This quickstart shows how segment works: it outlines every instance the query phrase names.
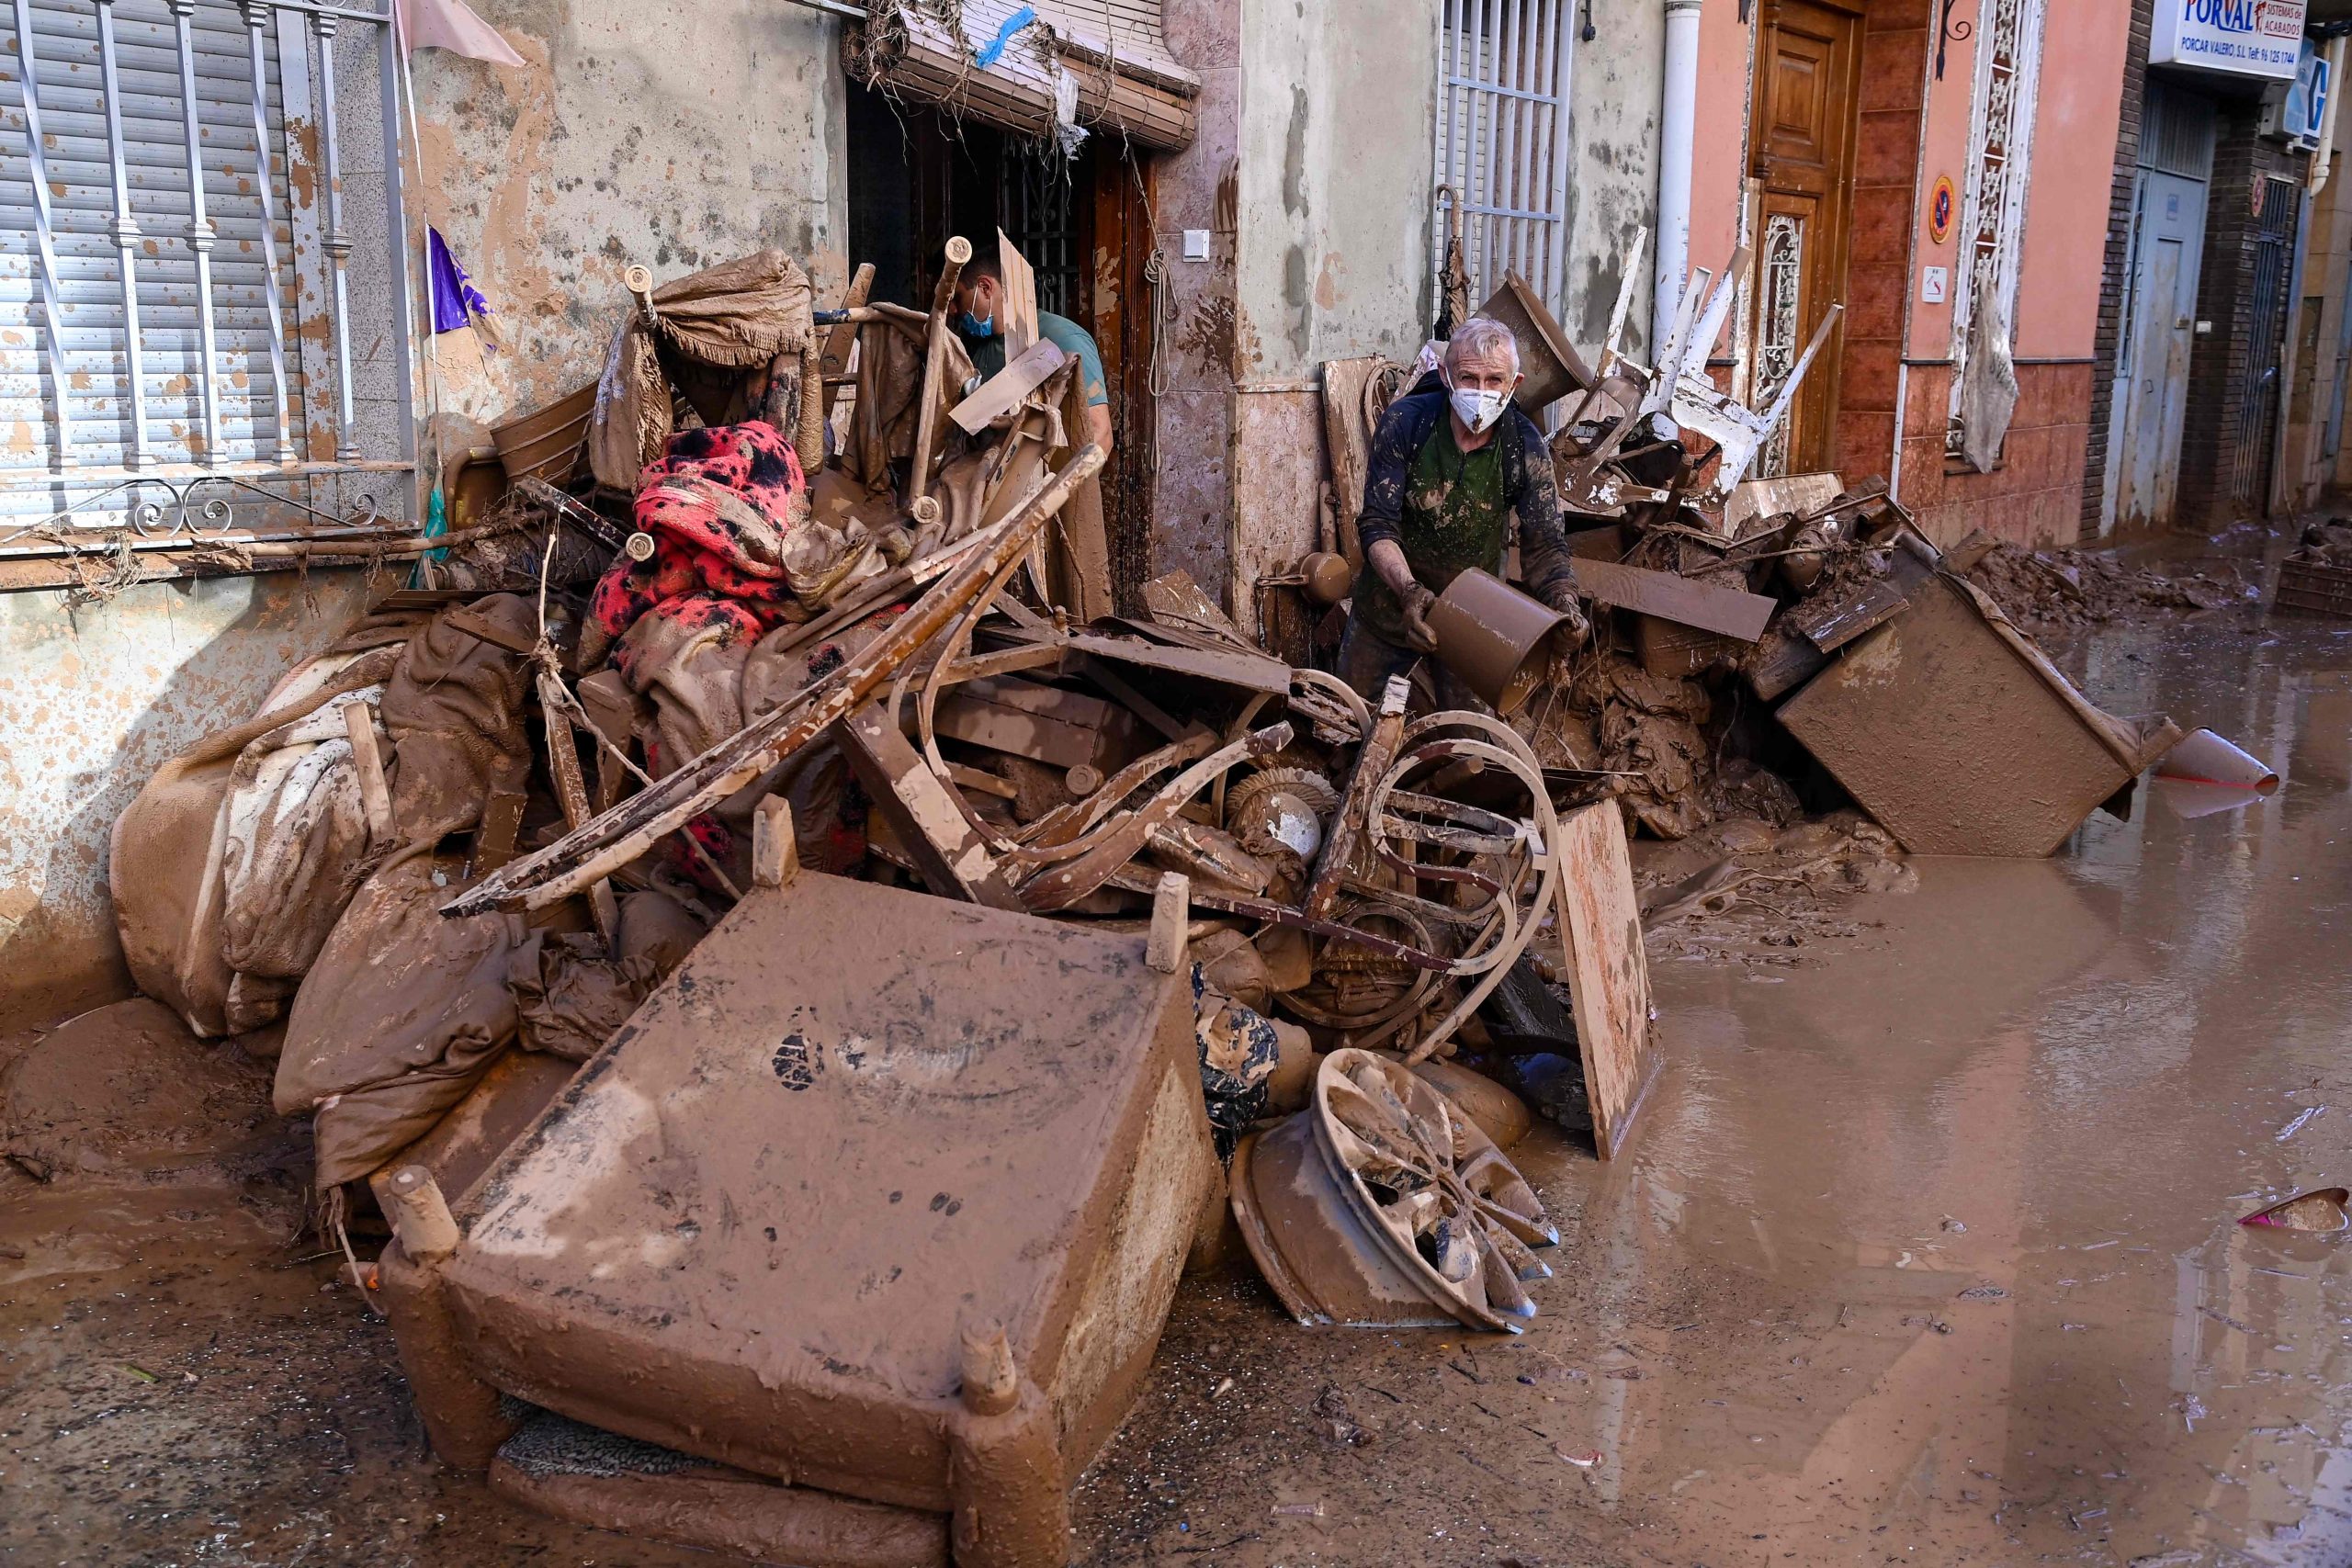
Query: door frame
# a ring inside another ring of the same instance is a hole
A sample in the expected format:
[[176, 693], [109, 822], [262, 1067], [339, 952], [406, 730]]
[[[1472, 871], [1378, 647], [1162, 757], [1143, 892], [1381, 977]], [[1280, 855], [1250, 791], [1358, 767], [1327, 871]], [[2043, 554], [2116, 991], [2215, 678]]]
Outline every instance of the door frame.
[[[1813, 249], [1823, 260], [1804, 280], [1796, 342], [1806, 343], [1831, 304], [1844, 300], [1850, 256], [1865, 19], [1861, 0], [1765, 0], [1758, 23], [1753, 111], [1749, 118], [1747, 173], [1755, 183], [1759, 265], [1747, 307], [1750, 358], [1761, 347], [1760, 314], [1766, 301], [1759, 255], [1763, 225], [1778, 193], [1773, 187], [1765, 141], [1770, 125], [1775, 77], [1771, 68], [1773, 42], [1785, 13], [1798, 7], [1842, 18], [1848, 29], [1843, 81], [1832, 85], [1842, 102], [1832, 117], [1839, 142], [1815, 209], [1820, 220]], [[1814, 362], [1790, 414], [1788, 471], [1800, 472], [1829, 468], [1835, 458], [1845, 335], [1842, 319]], [[1758, 399], [1767, 395], [1752, 369], [1747, 382]]]

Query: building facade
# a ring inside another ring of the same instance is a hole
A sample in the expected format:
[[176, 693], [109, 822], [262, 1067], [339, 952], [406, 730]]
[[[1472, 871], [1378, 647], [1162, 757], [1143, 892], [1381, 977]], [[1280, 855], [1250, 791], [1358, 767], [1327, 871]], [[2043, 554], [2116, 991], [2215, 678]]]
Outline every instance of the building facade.
[[1915, 0], [1707, 0], [1702, 15], [1690, 228], [1691, 265], [1720, 270], [1746, 247], [1742, 305], [1713, 363], [1736, 389], [1769, 389], [1837, 302], [1845, 312], [1798, 399], [1787, 441], [1768, 457], [1774, 467], [1886, 477], [1932, 536], [1947, 543], [1980, 526], [2025, 543], [2069, 542], [2075, 536], [2088, 456], [2104, 204], [2085, 204], [2083, 191], [2106, 188], [2119, 122], [2129, 6], [2125, 0], [2077, 0], [2060, 17], [2046, 0], [1985, 0], [1962, 6]]

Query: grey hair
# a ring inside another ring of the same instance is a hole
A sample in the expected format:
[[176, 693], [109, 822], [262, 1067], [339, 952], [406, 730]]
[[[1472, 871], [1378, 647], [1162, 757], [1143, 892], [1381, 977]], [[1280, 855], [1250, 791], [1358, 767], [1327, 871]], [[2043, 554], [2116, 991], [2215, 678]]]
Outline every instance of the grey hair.
[[1493, 318], [1472, 317], [1459, 325], [1445, 346], [1444, 362], [1449, 370], [1454, 368], [1464, 355], [1507, 355], [1515, 372], [1519, 367], [1520, 356], [1515, 335], [1508, 326]]

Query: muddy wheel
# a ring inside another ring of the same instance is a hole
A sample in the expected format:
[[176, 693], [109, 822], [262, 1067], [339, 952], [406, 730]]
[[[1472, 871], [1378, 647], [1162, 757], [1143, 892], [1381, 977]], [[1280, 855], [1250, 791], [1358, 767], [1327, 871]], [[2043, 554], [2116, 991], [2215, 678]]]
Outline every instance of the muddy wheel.
[[1536, 1311], [1522, 1284], [1551, 1274], [1532, 1249], [1557, 1241], [1535, 1195], [1506, 1156], [1442, 1094], [1401, 1066], [1362, 1050], [1346, 1049], [1327, 1055], [1318, 1069], [1313, 1107], [1317, 1142], [1331, 1170], [1371, 1220], [1392, 1262], [1463, 1324], [1514, 1333]]

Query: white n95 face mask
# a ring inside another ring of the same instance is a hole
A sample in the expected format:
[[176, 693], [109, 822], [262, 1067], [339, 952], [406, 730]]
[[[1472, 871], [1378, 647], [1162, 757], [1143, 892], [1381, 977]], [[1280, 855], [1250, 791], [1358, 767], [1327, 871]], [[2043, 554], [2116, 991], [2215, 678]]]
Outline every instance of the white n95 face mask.
[[1473, 433], [1482, 433], [1491, 427], [1501, 418], [1508, 402], [1508, 393], [1453, 388], [1450, 391], [1450, 400], [1453, 411]]

